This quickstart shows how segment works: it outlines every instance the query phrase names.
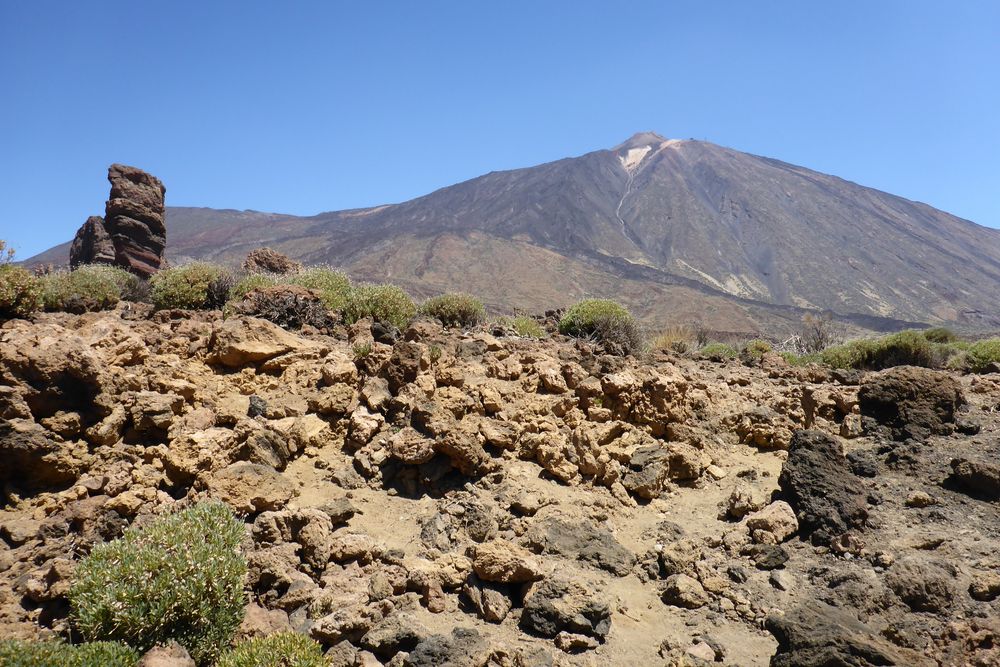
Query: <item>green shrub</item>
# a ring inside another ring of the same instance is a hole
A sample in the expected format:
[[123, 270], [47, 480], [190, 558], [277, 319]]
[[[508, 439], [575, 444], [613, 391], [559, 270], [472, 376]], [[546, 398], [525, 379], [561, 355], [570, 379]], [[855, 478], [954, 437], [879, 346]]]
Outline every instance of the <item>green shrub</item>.
[[345, 323], [351, 324], [366, 317], [395, 326], [400, 329], [404, 329], [416, 313], [416, 306], [407, 294], [399, 287], [387, 284], [364, 284], [351, 289], [342, 312]]
[[965, 353], [965, 361], [968, 368], [971, 372], [978, 373], [986, 372], [988, 366], [993, 363], [1000, 363], [1000, 338], [994, 338], [992, 339], [981, 340], [972, 344]]
[[85, 639], [121, 641], [142, 652], [157, 644], [175, 640], [186, 648], [200, 665], [210, 664], [229, 643], [243, 616], [246, 562], [237, 549], [244, 535], [243, 525], [223, 503], [207, 502], [157, 519], [144, 528], [129, 528], [121, 539], [96, 546], [78, 565], [69, 595], [73, 622]]
[[876, 340], [874, 345], [868, 351], [862, 367], [873, 370], [880, 370], [896, 366], [905, 365], [926, 367], [930, 368], [936, 366], [939, 359], [930, 341], [918, 332], [914, 331], [903, 331], [898, 333], [889, 335]]
[[430, 317], [437, 318], [445, 327], [453, 327], [470, 328], [480, 323], [485, 319], [486, 311], [481, 301], [471, 295], [460, 293], [449, 293], [427, 299], [421, 306], [420, 312]]
[[537, 321], [530, 317], [521, 315], [514, 317], [511, 321], [511, 325], [519, 337], [540, 339], [545, 337], [546, 331]]
[[18, 266], [10, 264], [0, 264], [0, 321], [15, 318], [25, 318], [38, 310], [42, 305], [42, 291], [38, 279], [28, 271]]
[[699, 351], [700, 355], [710, 360], [720, 362], [728, 359], [732, 359], [738, 356], [737, 350], [732, 346], [724, 343], [712, 342], [705, 346]]
[[157, 309], [202, 309], [208, 305], [210, 290], [214, 281], [224, 275], [225, 271], [221, 267], [201, 262], [197, 262], [187, 265], [161, 270], [152, 277], [150, 281], [152, 302]]
[[740, 351], [740, 356], [743, 361], [749, 363], [758, 362], [762, 359], [764, 355], [772, 351], [772, 347], [767, 341], [759, 339], [754, 339], [747, 342]]
[[249, 293], [255, 289], [274, 286], [279, 283], [277, 277], [272, 274], [260, 273], [252, 273], [243, 276], [235, 281], [229, 291], [229, 299], [230, 303], [241, 300]]
[[637, 354], [642, 348], [642, 339], [638, 325], [631, 313], [623, 306], [612, 300], [602, 299], [586, 299], [569, 308], [560, 321], [559, 328], [560, 333], [571, 336], [594, 339], [604, 345], [609, 352], [620, 354]]
[[135, 285], [140, 279], [121, 268], [105, 265], [92, 264], [81, 266], [71, 271], [59, 271], [45, 275], [40, 278], [44, 308], [48, 311], [61, 311], [77, 313], [103, 310], [115, 306], [122, 297], [124, 290], [135, 291]]
[[96, 642], [74, 646], [58, 641], [29, 642], [16, 640], [0, 640], [0, 664], [4, 667], [134, 667], [139, 660], [138, 653], [125, 645], [114, 642]]
[[312, 267], [299, 272], [285, 276], [283, 281], [309, 289], [316, 290], [323, 301], [330, 310], [342, 310], [347, 302], [351, 291], [351, 282], [345, 273], [324, 267]]
[[283, 632], [264, 637], [257, 638], [244, 642], [222, 655], [215, 667], [326, 667], [331, 663], [323, 654], [322, 648], [318, 643], [303, 635], [292, 632]]
[[955, 343], [958, 339], [957, 335], [949, 329], [944, 327], [934, 327], [922, 331], [922, 335], [929, 341], [936, 343]]
[[845, 369], [850, 368], [865, 368], [878, 344], [876, 341], [865, 339], [857, 340], [827, 348], [817, 355], [822, 363], [833, 368]]

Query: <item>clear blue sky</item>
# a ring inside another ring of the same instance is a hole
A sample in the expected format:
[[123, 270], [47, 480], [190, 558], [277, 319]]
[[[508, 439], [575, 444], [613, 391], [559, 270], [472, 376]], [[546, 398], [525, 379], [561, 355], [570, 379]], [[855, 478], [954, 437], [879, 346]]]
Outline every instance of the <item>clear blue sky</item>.
[[1000, 1], [865, 0], [836, 2], [707, 0], [633, 2], [508, 0], [494, 2], [174, 1], [106, 2], [0, 0], [0, 237], [12, 242], [23, 259], [71, 236], [88, 215], [101, 214], [108, 191], [105, 168], [114, 161], [137, 165], [159, 176], [167, 184], [167, 204], [249, 209], [303, 214], [401, 201], [489, 171], [525, 166], [612, 146], [638, 130], [653, 130], [669, 137], [703, 139], [796, 163], [925, 202], [988, 226], [1000, 227]]

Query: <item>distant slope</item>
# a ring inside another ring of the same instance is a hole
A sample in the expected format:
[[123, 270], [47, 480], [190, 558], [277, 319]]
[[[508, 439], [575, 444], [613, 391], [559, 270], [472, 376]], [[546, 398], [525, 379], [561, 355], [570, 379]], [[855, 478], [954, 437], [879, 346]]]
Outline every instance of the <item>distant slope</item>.
[[[364, 280], [394, 280], [421, 294], [450, 289], [474, 290], [494, 305], [535, 309], [563, 305], [587, 295], [621, 297], [652, 323], [701, 320], [723, 330], [789, 329], [806, 309], [829, 309], [873, 328], [892, 328], [902, 321], [951, 322], [970, 327], [1000, 327], [1000, 233], [926, 206], [807, 169], [702, 142], [669, 140], [645, 132], [616, 147], [529, 168], [491, 173], [400, 204], [300, 218], [274, 214], [182, 208], [168, 209], [168, 254], [175, 262], [197, 257], [236, 263], [251, 248], [267, 244], [304, 261], [342, 266]], [[65, 261], [62, 247], [35, 257], [32, 261]]]

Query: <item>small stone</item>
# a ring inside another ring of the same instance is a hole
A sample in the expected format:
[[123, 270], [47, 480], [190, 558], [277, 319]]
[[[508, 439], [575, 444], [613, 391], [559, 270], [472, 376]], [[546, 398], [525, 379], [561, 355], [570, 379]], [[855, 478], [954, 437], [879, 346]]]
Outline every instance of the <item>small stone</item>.
[[937, 499], [926, 492], [920, 491], [915, 491], [908, 496], [905, 502], [907, 507], [918, 508], [923, 508], [937, 504]]
[[720, 480], [726, 477], [728, 474], [725, 470], [714, 464], [710, 464], [706, 469], [706, 471], [713, 479]]
[[599, 646], [599, 642], [594, 638], [588, 636], [561, 631], [555, 638], [554, 643], [561, 650], [568, 653], [576, 653], [594, 649]]
[[675, 606], [691, 609], [702, 607], [709, 602], [709, 597], [701, 583], [692, 577], [684, 574], [675, 574], [666, 579], [666, 584], [663, 594], [663, 600], [668, 604]]
[[773, 570], [770, 575], [769, 580], [772, 586], [782, 591], [790, 591], [794, 585], [795, 581], [793, 576], [788, 572], [784, 570]]

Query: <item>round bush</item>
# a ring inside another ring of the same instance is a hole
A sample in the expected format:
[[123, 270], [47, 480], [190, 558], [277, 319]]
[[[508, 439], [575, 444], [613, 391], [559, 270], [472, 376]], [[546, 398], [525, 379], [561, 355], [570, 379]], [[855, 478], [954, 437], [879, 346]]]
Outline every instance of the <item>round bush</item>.
[[200, 665], [210, 664], [230, 642], [243, 616], [246, 561], [239, 552], [239, 545], [244, 535], [243, 525], [223, 503], [208, 502], [159, 518], [143, 528], [130, 528], [120, 539], [98, 546], [78, 565], [69, 595], [74, 623], [86, 640], [120, 641], [142, 652], [173, 639], [185, 647]]
[[345, 323], [351, 324], [366, 317], [404, 329], [416, 313], [416, 307], [412, 300], [400, 287], [387, 284], [378, 285], [367, 284], [357, 286], [350, 291], [342, 312]]
[[150, 280], [152, 302], [157, 309], [203, 309], [208, 304], [211, 284], [225, 273], [221, 267], [205, 263], [197, 262], [191, 264], [159, 271]]
[[982, 373], [986, 372], [991, 364], [1000, 364], [1000, 339], [995, 338], [991, 339], [981, 340], [972, 344], [965, 353], [965, 362], [970, 371], [974, 373]]
[[952, 343], [957, 341], [958, 339], [957, 335], [949, 329], [944, 327], [934, 327], [922, 331], [923, 336], [928, 340], [935, 343]]
[[345, 273], [324, 267], [312, 267], [287, 276], [285, 282], [317, 291], [329, 310], [339, 310], [343, 309], [348, 299], [351, 288], [350, 280]]
[[38, 310], [42, 305], [42, 291], [38, 279], [28, 271], [18, 266], [3, 263], [0, 267], [0, 320], [16, 318], [25, 318]]
[[446, 327], [455, 327], [470, 328], [480, 323], [485, 319], [486, 313], [484, 306], [481, 301], [470, 295], [462, 293], [449, 293], [427, 299], [420, 308], [421, 313], [437, 319]]
[[323, 654], [322, 648], [318, 643], [303, 635], [292, 632], [284, 632], [260, 638], [256, 638], [240, 644], [223, 655], [216, 663], [216, 667], [325, 667], [330, 664]]
[[139, 660], [139, 654], [127, 646], [114, 642], [95, 642], [73, 646], [59, 641], [28, 642], [17, 640], [0, 641], [0, 665], [7, 667], [134, 667]]
[[607, 351], [616, 354], [636, 354], [641, 350], [642, 338], [636, 321], [626, 308], [614, 301], [605, 299], [588, 299], [577, 303], [569, 309], [560, 321], [559, 328], [560, 333], [577, 337], [592, 338], [604, 345]]
[[103, 310], [115, 306], [122, 297], [123, 290], [134, 291], [139, 278], [121, 268], [97, 264], [81, 266], [71, 271], [59, 271], [40, 277], [45, 310], [78, 313]]
[[604, 299], [588, 299], [579, 302], [568, 309], [560, 321], [559, 330], [562, 334], [581, 337], [587, 337], [594, 333], [599, 322], [610, 320], [627, 320], [633, 318], [625, 307], [612, 300]]

